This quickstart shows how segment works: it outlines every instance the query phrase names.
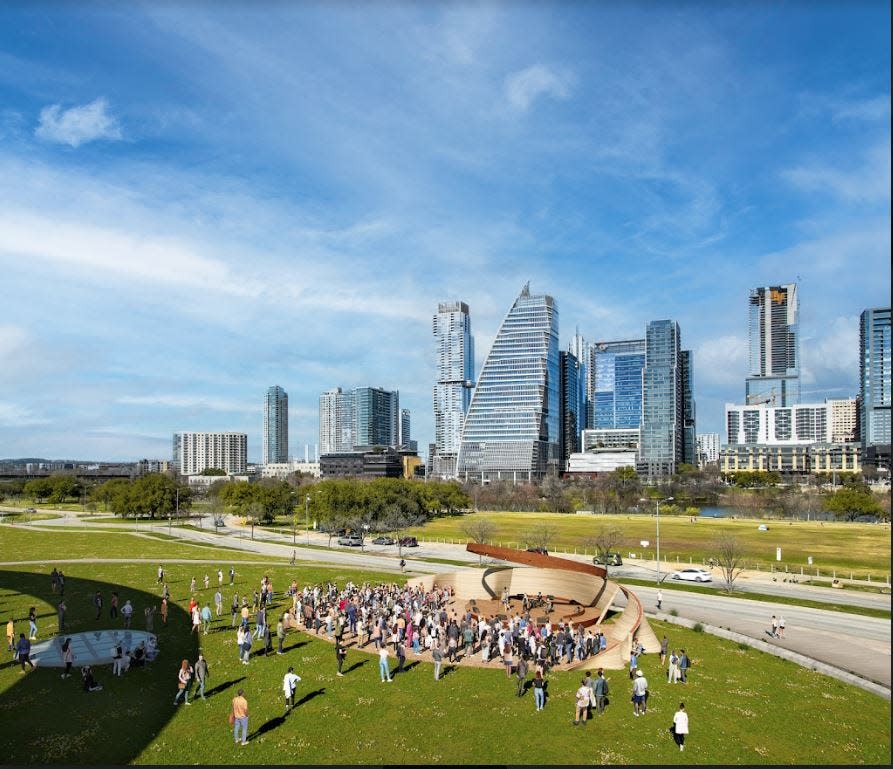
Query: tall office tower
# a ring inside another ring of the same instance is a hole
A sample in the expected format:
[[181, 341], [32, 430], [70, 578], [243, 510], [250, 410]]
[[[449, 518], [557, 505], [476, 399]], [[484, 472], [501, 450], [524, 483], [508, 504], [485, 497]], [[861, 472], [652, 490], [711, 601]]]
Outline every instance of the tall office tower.
[[585, 426], [585, 399], [583, 389], [585, 387], [584, 374], [582, 367], [573, 352], [560, 351], [559, 356], [559, 406], [560, 410], [559, 431], [559, 455], [560, 469], [565, 470], [570, 454], [579, 452], [582, 431]]
[[580, 368], [580, 382], [583, 399], [581, 417], [583, 429], [592, 427], [592, 408], [591, 399], [593, 391], [593, 376], [594, 368], [592, 364], [594, 353], [594, 346], [586, 341], [577, 329], [568, 350], [573, 353], [577, 360]]
[[411, 438], [411, 415], [409, 409], [404, 408], [400, 410], [400, 427], [398, 445], [408, 445]]
[[432, 464], [428, 469], [431, 475], [443, 477], [454, 477], [462, 427], [469, 406], [474, 385], [474, 352], [468, 305], [462, 301], [438, 303], [438, 313], [432, 318], [437, 358], [437, 378], [433, 393], [436, 450]]
[[264, 405], [263, 435], [262, 446], [262, 461], [264, 465], [269, 464], [288, 462], [288, 395], [279, 385], [268, 388], [265, 396]]
[[886, 454], [889, 458], [891, 439], [891, 307], [866, 309], [860, 316], [860, 348], [861, 440], [864, 451], [871, 446], [887, 446]]
[[693, 354], [690, 350], [680, 350], [680, 370], [682, 386], [683, 410], [682, 419], [683, 441], [683, 451], [680, 461], [696, 467], [698, 462], [697, 449], [696, 418], [695, 413], [694, 388]]
[[322, 393], [319, 400], [320, 441], [319, 448], [319, 454], [327, 454], [349, 452], [353, 450], [354, 444], [354, 401], [352, 392], [345, 392], [339, 387]]
[[786, 406], [798, 404], [800, 397], [800, 367], [798, 318], [799, 313], [796, 283], [776, 286], [755, 288], [751, 290], [749, 300], [749, 374], [746, 379], [746, 405], [767, 404], [773, 406]]
[[719, 433], [705, 433], [697, 435], [697, 442], [698, 462], [699, 466], [703, 468], [706, 464], [718, 462], [719, 456], [720, 438]]
[[396, 447], [399, 442], [399, 391], [390, 391], [374, 387], [361, 387], [353, 390], [354, 425], [354, 447], [363, 446], [375, 446]]
[[504, 479], [515, 481], [540, 479], [548, 471], [558, 469], [559, 403], [558, 311], [554, 299], [547, 295], [531, 295], [527, 283], [503, 320], [482, 370], [464, 423], [457, 462], [459, 477], [485, 480]]
[[241, 474], [247, 472], [247, 434], [227, 432], [214, 433], [208, 432], [181, 432], [173, 434], [173, 463], [177, 471], [182, 475], [197, 475], [207, 469], [221, 469], [230, 474]]
[[685, 405], [684, 368], [680, 347], [680, 332], [678, 323], [670, 320], [650, 321], [646, 328], [646, 357], [642, 377], [643, 384], [641, 436], [639, 450], [639, 472], [652, 478], [675, 474], [677, 465], [684, 460], [685, 444], [684, 417]]
[[610, 342], [597, 342], [592, 345], [592, 390], [591, 394], [592, 414], [591, 428], [601, 430], [608, 429], [637, 430], [641, 427], [642, 409], [642, 371], [645, 365], [646, 353], [645, 339]]

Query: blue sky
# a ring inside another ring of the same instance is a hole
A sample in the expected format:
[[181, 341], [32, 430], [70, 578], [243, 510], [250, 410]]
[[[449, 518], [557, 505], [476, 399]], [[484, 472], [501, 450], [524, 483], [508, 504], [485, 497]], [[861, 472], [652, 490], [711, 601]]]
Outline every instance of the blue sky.
[[0, 455], [127, 459], [169, 456], [172, 431], [237, 430], [248, 432], [250, 459], [259, 459], [262, 400], [266, 387], [278, 383], [290, 393], [292, 454], [318, 441], [318, 396], [325, 388], [373, 385], [399, 389], [421, 446], [433, 439], [434, 350], [430, 322], [438, 301], [461, 299], [470, 305], [479, 370], [501, 319], [524, 282], [558, 300], [562, 348], [577, 328], [590, 340], [642, 337], [647, 320], [674, 317], [695, 357], [698, 430], [721, 432], [723, 403], [742, 400], [746, 370], [747, 294], [750, 287], [797, 280], [800, 286], [804, 400], [855, 395], [858, 383], [858, 315], [865, 308], [890, 303], [890, 11], [887, 2], [620, 3], [198, 2], [71, 4], [35, 1], [0, 5]]

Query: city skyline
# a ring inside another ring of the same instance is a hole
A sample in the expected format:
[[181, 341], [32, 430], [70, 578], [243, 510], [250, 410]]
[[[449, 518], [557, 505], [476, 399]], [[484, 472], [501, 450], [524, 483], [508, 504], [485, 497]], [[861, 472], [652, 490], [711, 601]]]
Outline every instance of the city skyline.
[[724, 403], [741, 403], [748, 370], [748, 296], [753, 287], [797, 284], [801, 401], [809, 403], [859, 394], [859, 319], [864, 309], [890, 306], [890, 9], [885, 5], [715, 6], [604, 4], [361, 6], [301, 4], [258, 14], [234, 3], [209, 14], [199, 5], [129, 6], [126, 12], [37, 2], [0, 7], [0, 261], [5, 311], [0, 319], [0, 456], [129, 460], [170, 456], [170, 435], [181, 429], [247, 433], [250, 461], [262, 458], [261, 394], [274, 381], [289, 393], [290, 454], [318, 443], [320, 392], [372, 382], [399, 392], [420, 448], [434, 441], [432, 315], [440, 302], [461, 300], [474, 318], [474, 372], [481, 371], [504, 313], [524, 280], [553, 297], [561, 308], [560, 350], [567, 350], [576, 328], [588, 342], [640, 339], [645, 324], [664, 317], [678, 321], [693, 357], [698, 431], [724, 433]]

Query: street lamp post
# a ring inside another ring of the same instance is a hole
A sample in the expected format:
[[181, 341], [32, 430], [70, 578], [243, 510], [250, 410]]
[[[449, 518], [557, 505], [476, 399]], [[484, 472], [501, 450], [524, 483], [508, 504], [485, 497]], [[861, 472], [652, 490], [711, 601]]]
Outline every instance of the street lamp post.
[[[674, 500], [673, 496], [662, 499], [656, 499], [656, 553], [657, 566], [656, 568], [657, 582], [659, 585], [661, 580], [660, 573], [660, 542], [659, 519], [659, 510], [661, 502], [670, 502]], [[649, 500], [642, 498], [639, 502], [645, 502]]]
[[306, 529], [307, 535], [307, 544], [310, 545], [310, 523], [309, 510], [310, 496], [308, 493], [305, 498]]

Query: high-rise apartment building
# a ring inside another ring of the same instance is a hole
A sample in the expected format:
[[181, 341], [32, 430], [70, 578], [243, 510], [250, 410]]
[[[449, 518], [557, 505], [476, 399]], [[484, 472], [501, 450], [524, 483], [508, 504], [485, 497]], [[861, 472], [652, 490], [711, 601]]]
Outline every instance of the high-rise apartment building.
[[573, 352], [560, 351], [559, 356], [559, 406], [560, 410], [559, 433], [559, 456], [562, 470], [566, 469], [566, 464], [571, 454], [579, 452], [581, 435], [585, 425], [585, 401], [584, 390], [585, 384], [583, 368]]
[[[678, 465], [686, 460], [686, 450], [691, 453], [690, 459], [694, 461], [694, 434], [693, 369], [689, 351], [682, 351], [679, 324], [671, 320], [660, 320], [647, 323], [645, 343], [645, 365], [642, 372], [642, 417], [638, 464], [639, 472], [651, 478], [675, 474]], [[687, 449], [687, 433], [691, 433]]]
[[374, 387], [360, 387], [353, 390], [354, 426], [355, 424], [354, 438], [355, 446], [375, 446], [396, 447], [400, 441], [399, 413], [399, 391], [390, 391]]
[[645, 339], [608, 342], [597, 342], [591, 345], [592, 372], [590, 393], [592, 417], [590, 427], [597, 430], [610, 429], [639, 429], [641, 425], [642, 409], [642, 372], [645, 364], [646, 350]]
[[728, 445], [806, 445], [831, 442], [831, 430], [830, 407], [827, 402], [819, 404], [800, 404], [788, 407], [773, 406], [762, 404], [750, 406], [726, 404], [725, 408]]
[[703, 433], [697, 435], [698, 466], [702, 468], [708, 464], [715, 463], [719, 460], [720, 442], [720, 437], [719, 433]]
[[798, 298], [796, 283], [751, 289], [749, 300], [749, 373], [746, 379], [745, 403], [749, 405], [767, 404], [774, 406], [790, 406], [800, 402], [800, 368], [798, 319], [799, 315]]
[[288, 462], [288, 395], [281, 386], [273, 386], [267, 389], [264, 401], [263, 432], [262, 447], [262, 461], [263, 465]]
[[592, 343], [586, 341], [577, 328], [569, 348], [578, 361], [581, 389], [583, 397], [581, 418], [584, 430], [593, 426], [592, 405], [591, 401], [593, 390], [593, 378], [594, 370], [593, 363], [594, 347]]
[[433, 393], [434, 419], [436, 452], [428, 469], [435, 476], [454, 477], [463, 423], [468, 410], [474, 385], [474, 349], [470, 326], [469, 308], [465, 302], [456, 301], [438, 303], [438, 313], [433, 317], [433, 333], [435, 340], [437, 367], [437, 377]]
[[559, 421], [560, 417], [559, 398], [558, 310], [554, 299], [547, 295], [531, 295], [526, 284], [505, 317], [483, 367], [464, 422], [457, 463], [459, 477], [487, 480], [504, 479], [516, 481], [537, 479], [558, 468]]
[[858, 442], [860, 438], [859, 425], [859, 401], [855, 398], [847, 399], [831, 399], [825, 400], [829, 408], [830, 432], [830, 440], [833, 444]]
[[247, 434], [228, 432], [181, 432], [173, 434], [173, 464], [177, 472], [183, 475], [197, 475], [208, 469], [220, 469], [229, 474], [244, 474], [247, 470]]
[[[891, 307], [866, 309], [860, 316], [860, 379], [861, 413], [860, 425], [862, 447], [867, 450], [871, 446], [890, 446], [891, 442]], [[890, 452], [888, 447], [885, 453], [888, 460]]]
[[680, 371], [682, 386], [683, 410], [682, 416], [683, 446], [681, 461], [692, 466], [697, 466], [698, 461], [694, 391], [694, 378], [693, 353], [689, 350], [680, 350]]
[[319, 401], [320, 441], [319, 453], [323, 455], [353, 451], [354, 443], [354, 401], [352, 392], [345, 392], [339, 387], [327, 391], [321, 394]]

